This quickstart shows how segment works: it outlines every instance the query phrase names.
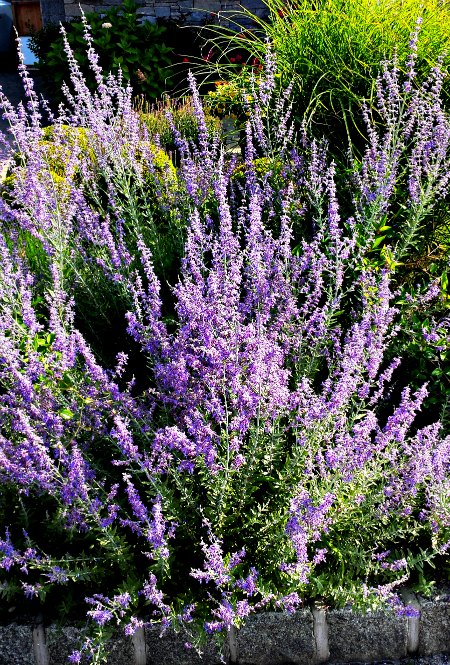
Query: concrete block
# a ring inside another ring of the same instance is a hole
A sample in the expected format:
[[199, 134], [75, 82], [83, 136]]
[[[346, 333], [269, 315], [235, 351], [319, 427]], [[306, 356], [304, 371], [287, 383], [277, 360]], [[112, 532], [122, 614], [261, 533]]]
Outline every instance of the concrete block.
[[33, 654], [32, 625], [22, 625], [13, 623], [5, 626], [0, 626], [0, 665], [35, 665]]
[[220, 0], [194, 0], [194, 8], [198, 10], [202, 10], [207, 12], [206, 16], [212, 12], [217, 12], [221, 10], [221, 4]]
[[122, 0], [103, 0], [103, 5], [108, 7], [111, 6], [118, 6], [122, 4]]
[[189, 24], [194, 25], [199, 24], [203, 24], [208, 17], [208, 12], [202, 11], [197, 11], [193, 10], [187, 15], [186, 22]]
[[418, 653], [421, 655], [427, 655], [443, 653], [450, 653], [450, 596], [442, 600], [426, 601], [422, 601], [421, 605], [421, 616], [419, 634], [419, 644]]
[[395, 660], [407, 656], [407, 623], [405, 617], [397, 617], [394, 613], [370, 612], [364, 615], [354, 613], [350, 610], [331, 610], [327, 615], [330, 656], [330, 662], [335, 663], [364, 662], [368, 663], [385, 659]]
[[[81, 16], [80, 4], [65, 4], [65, 13], [67, 18], [75, 17]], [[81, 7], [84, 13], [94, 12], [94, 7], [90, 5], [82, 4]]]
[[53, 23], [56, 24], [65, 20], [64, 7], [64, 0], [48, 0], [41, 4], [41, 13], [42, 17], [43, 25], [46, 26]]
[[53, 625], [48, 627], [46, 632], [47, 640], [47, 644], [50, 656], [50, 661], [51, 665], [58, 665], [66, 662], [69, 655], [80, 646], [81, 634], [80, 630], [74, 627], [67, 627], [61, 628]]
[[280, 665], [288, 663], [292, 665], [310, 665], [315, 662], [316, 654], [312, 613], [308, 610], [301, 610], [293, 614], [274, 612], [263, 613], [249, 617], [247, 622], [237, 635], [237, 652], [239, 665]]
[[245, 7], [251, 11], [253, 14], [257, 10], [264, 10], [267, 14], [267, 6], [260, 0], [247, 0], [245, 3]]
[[129, 665], [134, 662], [134, 651], [131, 639], [125, 636], [122, 631], [122, 633], [116, 637], [111, 639], [108, 644], [108, 663], [115, 665]]
[[156, 18], [169, 18], [171, 14], [171, 11], [170, 6], [166, 5], [158, 6], [156, 5], [154, 10]]
[[222, 8], [221, 12], [225, 14], [228, 13], [235, 12], [240, 10], [240, 6], [239, 2], [236, 2], [231, 1], [227, 2], [221, 2]]
[[223, 663], [221, 654], [216, 646], [211, 640], [203, 649], [203, 653], [201, 657], [197, 654], [195, 650], [185, 647], [186, 642], [189, 642], [189, 637], [183, 633], [176, 633], [168, 629], [160, 638], [160, 629], [157, 627], [146, 629], [146, 649], [148, 656], [150, 665], [219, 665]]
[[[258, 7], [251, 10], [253, 15], [262, 19], [267, 19], [268, 15], [267, 8], [263, 7]], [[254, 28], [254, 24], [253, 19], [249, 19], [248, 17], [242, 17], [245, 19], [241, 23], [242, 26], [246, 26], [246, 29], [250, 29]]]

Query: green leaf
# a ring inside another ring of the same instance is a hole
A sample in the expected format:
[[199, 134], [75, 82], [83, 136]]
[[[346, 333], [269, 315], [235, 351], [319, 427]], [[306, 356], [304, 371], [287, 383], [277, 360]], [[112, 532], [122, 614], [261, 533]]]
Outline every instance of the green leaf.
[[72, 377], [68, 371], [64, 372], [63, 377], [59, 385], [60, 389], [65, 390], [69, 390], [69, 389], [74, 387], [75, 383], [74, 379]]
[[386, 237], [386, 235], [384, 235], [376, 238], [373, 244], [371, 249], [373, 250], [377, 248], [382, 242]]
[[59, 411], [59, 415], [65, 420], [69, 420], [73, 418], [74, 414], [69, 408], [64, 408]]

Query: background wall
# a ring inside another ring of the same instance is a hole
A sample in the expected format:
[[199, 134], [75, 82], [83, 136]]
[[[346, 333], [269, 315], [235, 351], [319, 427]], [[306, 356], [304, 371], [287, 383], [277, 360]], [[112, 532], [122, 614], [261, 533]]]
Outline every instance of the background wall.
[[[245, 0], [241, 3], [237, 0], [146, 0], [138, 11], [147, 21], [155, 22], [159, 19], [178, 21], [188, 25], [200, 25], [206, 21], [216, 20], [227, 21], [240, 6], [245, 6], [253, 13], [261, 16], [268, 12], [261, 0]], [[90, 11], [103, 12], [112, 6], [120, 5], [122, 0], [92, 0], [88, 3], [81, 2], [82, 9], [86, 12]], [[80, 15], [80, 5], [79, 0], [64, 0], [64, 10], [67, 18]], [[41, 0], [43, 6], [45, 1]]]

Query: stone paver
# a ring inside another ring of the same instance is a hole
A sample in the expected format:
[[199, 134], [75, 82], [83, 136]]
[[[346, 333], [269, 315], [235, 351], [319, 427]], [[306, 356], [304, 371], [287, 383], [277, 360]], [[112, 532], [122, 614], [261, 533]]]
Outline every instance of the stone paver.
[[33, 653], [32, 630], [31, 625], [22, 625], [13, 623], [6, 626], [0, 626], [0, 665], [35, 665]]
[[155, 627], [146, 630], [147, 661], [149, 664], [168, 665], [219, 665], [223, 662], [222, 655], [212, 641], [207, 644], [203, 649], [203, 654], [201, 659], [193, 649], [188, 649], [184, 646], [186, 642], [189, 642], [189, 636], [182, 633], [175, 634], [172, 630], [167, 630], [161, 637], [159, 628]]
[[292, 615], [284, 613], [268, 612], [255, 615], [250, 617], [245, 625], [238, 633], [237, 639], [238, 647], [238, 661], [240, 665], [283, 665], [287, 663], [294, 665], [310, 665], [315, 662], [316, 649], [313, 631], [313, 618], [310, 610], [301, 610]]
[[335, 663], [352, 662], [356, 663], [373, 662], [380, 658], [399, 659], [407, 655], [407, 626], [405, 617], [398, 618], [394, 613], [373, 612], [362, 615], [345, 610], [332, 610], [327, 615], [329, 638], [330, 662]]
[[450, 597], [448, 600], [424, 602], [421, 609], [421, 619], [419, 633], [419, 654], [422, 655], [450, 652]]

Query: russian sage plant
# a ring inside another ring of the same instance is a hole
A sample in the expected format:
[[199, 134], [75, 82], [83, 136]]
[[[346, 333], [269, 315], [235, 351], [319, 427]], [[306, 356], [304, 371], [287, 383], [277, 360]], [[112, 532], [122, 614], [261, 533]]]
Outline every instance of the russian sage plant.
[[[0, 544], [4, 596], [56, 601], [60, 585], [70, 585], [78, 602], [84, 597], [92, 631], [69, 662], [103, 662], [105, 638], [117, 627], [130, 636], [139, 626], [157, 624], [185, 631], [187, 643], [198, 645], [198, 631], [221, 638], [253, 612], [270, 607], [292, 611], [312, 598], [371, 607], [387, 602], [405, 612], [394, 592], [427, 562], [446, 557], [450, 542], [450, 439], [436, 418], [420, 424], [417, 419], [427, 395], [426, 385], [413, 389], [402, 383], [401, 358], [393, 356], [402, 306], [392, 281], [394, 267], [413, 243], [426, 215], [448, 195], [450, 127], [438, 100], [443, 73], [438, 64], [422, 86], [415, 85], [413, 36], [410, 69], [402, 80], [394, 62], [383, 67], [378, 86], [380, 111], [386, 122], [380, 131], [366, 113], [370, 142], [360, 163], [352, 162], [352, 214], [341, 213], [335, 165], [327, 159], [326, 146], [303, 135], [296, 140], [289, 124], [289, 93], [275, 100], [275, 63], [269, 51], [263, 83], [255, 85], [242, 164], [227, 157], [218, 136], [209, 131], [193, 76], [189, 80], [198, 127], [198, 142], [186, 141], [172, 125], [180, 161], [177, 171], [147, 134], [132, 106], [131, 90], [100, 69], [87, 32], [88, 54], [99, 88], [90, 92], [67, 45], [73, 90], [65, 89], [68, 102], [52, 120], [51, 141], [42, 125], [42, 108], [22, 67], [29, 107], [14, 109], [2, 98], [15, 140], [1, 200], [0, 353], [1, 480], [5, 495], [19, 498], [1, 512], [4, 531]], [[408, 186], [403, 222], [395, 221], [380, 258], [372, 260], [377, 235], [398, 203], [396, 184]], [[419, 296], [408, 294], [415, 307], [440, 300], [440, 289], [431, 281]], [[428, 323], [447, 337], [448, 318]], [[47, 513], [45, 525], [32, 511], [37, 504]], [[262, 158], [270, 169], [257, 169]], [[170, 245], [170, 265], [163, 263]]]

